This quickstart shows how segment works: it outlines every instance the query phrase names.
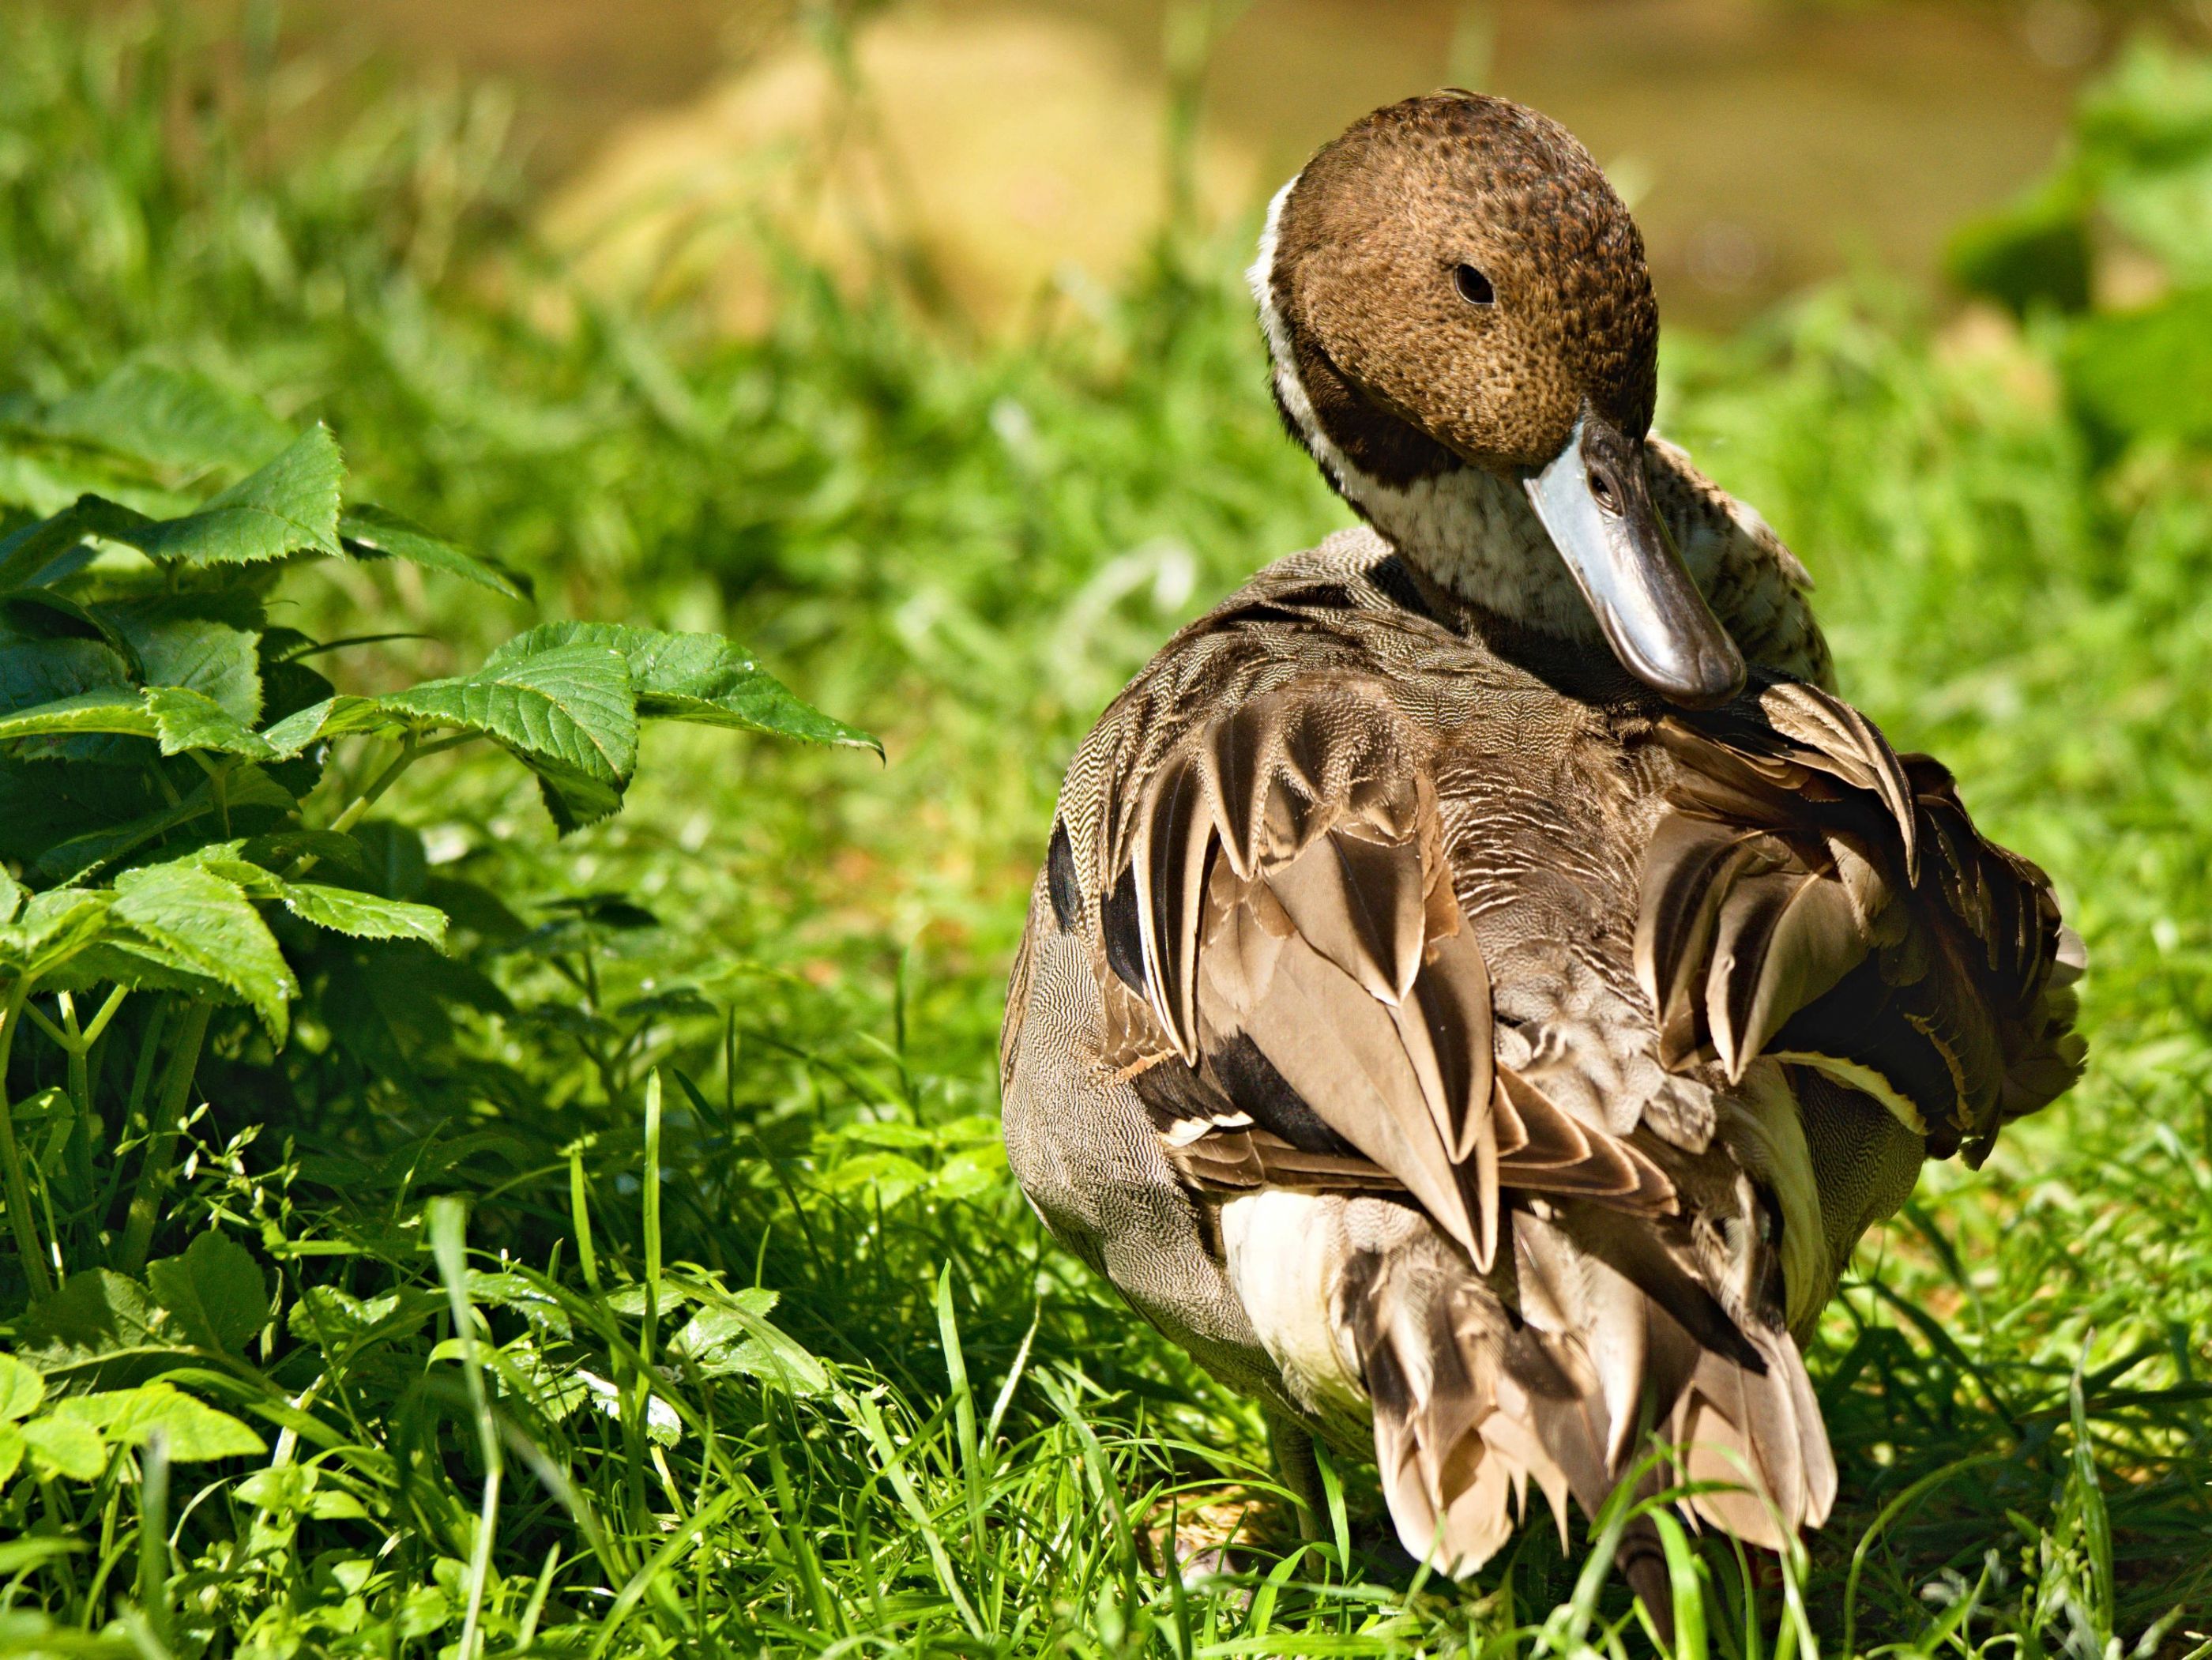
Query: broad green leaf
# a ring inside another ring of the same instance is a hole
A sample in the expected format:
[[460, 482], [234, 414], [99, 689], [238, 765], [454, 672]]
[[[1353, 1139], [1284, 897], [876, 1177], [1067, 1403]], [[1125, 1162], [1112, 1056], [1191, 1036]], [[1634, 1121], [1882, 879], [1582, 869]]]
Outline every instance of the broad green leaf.
[[77, 543], [86, 530], [73, 506], [15, 531], [0, 541], [0, 587], [13, 588], [33, 582]]
[[308, 706], [269, 726], [259, 735], [279, 758], [292, 758], [321, 739], [356, 733], [393, 728], [401, 725], [399, 719], [373, 698], [339, 695]]
[[302, 1508], [317, 1485], [318, 1472], [312, 1466], [293, 1463], [260, 1469], [233, 1487], [233, 1496], [239, 1501], [273, 1511], [288, 1513]]
[[518, 599], [530, 598], [528, 581], [491, 561], [470, 553], [392, 510], [368, 502], [356, 502], [341, 515], [339, 529], [344, 550], [361, 557], [396, 557], [424, 568], [447, 573]]
[[328, 1346], [333, 1353], [343, 1352], [356, 1343], [408, 1336], [449, 1306], [442, 1292], [390, 1293], [369, 1299], [357, 1298], [333, 1286], [318, 1285], [306, 1286], [288, 1313], [287, 1323], [291, 1334], [302, 1341]]
[[[23, 1334], [34, 1356], [40, 1349], [97, 1354], [142, 1347], [151, 1342], [155, 1314], [144, 1290], [136, 1281], [101, 1268], [75, 1272], [55, 1292], [34, 1305], [23, 1322]], [[39, 1369], [51, 1372], [52, 1365], [41, 1363]]]
[[237, 839], [203, 844], [179, 856], [174, 862], [204, 869], [224, 880], [233, 883], [250, 897], [258, 899], [281, 899], [285, 884], [278, 874], [243, 857], [244, 840]]
[[261, 1437], [242, 1422], [159, 1380], [133, 1389], [101, 1392], [65, 1398], [56, 1406], [51, 1421], [74, 1422], [95, 1431], [111, 1441], [142, 1446], [155, 1432], [163, 1436], [168, 1457], [175, 1463], [257, 1455], [268, 1450]]
[[558, 832], [564, 836], [619, 812], [624, 794], [621, 785], [607, 783], [591, 775], [542, 757], [524, 756], [539, 784], [541, 798]]
[[[200, 818], [215, 809], [212, 781], [204, 781], [182, 802], [134, 819], [91, 830], [52, 845], [39, 854], [36, 865], [40, 873], [58, 880], [76, 879], [99, 864], [119, 857], [172, 829]], [[258, 765], [244, 761], [232, 768], [225, 778], [225, 800], [233, 817], [249, 812], [288, 814], [296, 810], [297, 800]]]
[[[27, 1451], [20, 1425], [13, 1422], [0, 1422], [0, 1488], [3, 1488], [20, 1466]], [[4, 1556], [0, 1554], [0, 1572], [7, 1571]], [[8, 1548], [0, 1545], [0, 1553], [4, 1553]]]
[[470, 1269], [465, 1281], [471, 1299], [477, 1304], [511, 1309], [520, 1314], [534, 1329], [564, 1339], [572, 1335], [571, 1321], [557, 1298], [544, 1285], [526, 1275], [510, 1272], [495, 1273]]
[[199, 471], [216, 467], [252, 467], [266, 460], [287, 441], [288, 429], [257, 404], [196, 374], [143, 362], [123, 365], [91, 389], [50, 406], [40, 425], [51, 433], [163, 466]]
[[97, 1479], [107, 1467], [106, 1446], [96, 1426], [74, 1417], [56, 1414], [21, 1426], [21, 1438], [33, 1456], [35, 1470], [44, 1475], [59, 1475], [74, 1481], [88, 1481]]
[[240, 845], [240, 857], [273, 872], [289, 868], [302, 857], [312, 856], [323, 866], [337, 868], [347, 874], [366, 878], [367, 869], [362, 846], [353, 836], [331, 830], [292, 829], [247, 838]]
[[225, 1004], [237, 1000], [227, 986], [193, 970], [175, 954], [121, 930], [99, 939], [48, 976], [44, 983], [48, 990], [84, 991], [102, 984], [118, 984], [133, 989], [177, 993], [185, 999]]
[[152, 1372], [207, 1358], [166, 1331], [142, 1286], [107, 1269], [86, 1269], [73, 1274], [56, 1292], [33, 1306], [20, 1323], [14, 1345], [17, 1358], [34, 1366], [46, 1379], [49, 1395], [104, 1384], [112, 1387], [140, 1380]]
[[28, 893], [3, 866], [0, 865], [0, 926], [3, 926], [15, 919]]
[[152, 737], [159, 730], [158, 721], [139, 693], [126, 685], [102, 685], [0, 715], [0, 741], [37, 737], [97, 733]]
[[426, 1637], [442, 1629], [451, 1620], [451, 1601], [443, 1590], [434, 1586], [419, 1586], [409, 1591], [400, 1605], [397, 1623], [398, 1633], [404, 1640]]
[[410, 939], [442, 947], [447, 923], [447, 916], [435, 908], [343, 888], [310, 883], [287, 883], [281, 898], [288, 909], [306, 921], [353, 937], [380, 939]]
[[180, 686], [149, 687], [143, 696], [144, 711], [152, 722], [163, 755], [173, 755], [190, 751], [215, 751], [263, 760], [276, 758], [277, 752], [266, 739], [248, 728], [214, 700], [199, 692]]
[[269, 1293], [262, 1272], [250, 1253], [226, 1234], [205, 1231], [194, 1237], [184, 1255], [149, 1263], [146, 1274], [152, 1294], [170, 1316], [177, 1334], [201, 1347], [241, 1354], [247, 1341], [263, 1327], [269, 1316]]
[[172, 602], [158, 600], [118, 605], [111, 608], [114, 619], [139, 652], [147, 685], [179, 687], [201, 693], [248, 727], [258, 722], [263, 698], [256, 629], [237, 626], [230, 617], [209, 613], [228, 609], [250, 623], [258, 611], [218, 607], [185, 599]]
[[105, 687], [131, 690], [131, 669], [122, 656], [100, 642], [77, 637], [34, 639], [0, 635], [0, 712], [25, 709]]
[[78, 638], [99, 641], [121, 657], [134, 680], [144, 678], [135, 647], [103, 610], [88, 608], [58, 590], [49, 588], [19, 588], [0, 593], [0, 619], [3, 619], [8, 633], [27, 639]]
[[280, 558], [295, 550], [308, 550], [334, 556], [341, 551], [337, 528], [343, 465], [337, 443], [326, 427], [317, 424], [267, 464], [185, 516], [157, 520], [100, 496], [82, 497], [76, 510], [85, 526], [103, 538], [137, 548], [154, 558], [199, 565], [256, 562]]
[[507, 642], [494, 653], [486, 667], [515, 657], [576, 645], [600, 645], [623, 653], [629, 666], [639, 714], [765, 733], [813, 743], [868, 747], [883, 753], [877, 739], [806, 704], [758, 666], [749, 652], [718, 635], [655, 630], [604, 623], [563, 622], [541, 625]]
[[365, 868], [367, 887], [388, 897], [408, 899], [420, 897], [428, 884], [428, 863], [421, 834], [411, 827], [382, 819], [373, 819], [357, 825], [352, 833]]
[[170, 863], [125, 871], [116, 880], [114, 916], [189, 969], [222, 984], [254, 1008], [274, 1040], [281, 1043], [286, 1032], [289, 1001], [298, 988], [264, 921], [238, 887], [205, 870]]
[[626, 785], [636, 762], [637, 726], [630, 676], [622, 654], [600, 645], [578, 645], [491, 662], [472, 675], [428, 683], [379, 698], [379, 705], [429, 722], [488, 733], [526, 757], [541, 757], [605, 785]]
[[0, 1353], [0, 1424], [29, 1417], [41, 1403], [46, 1392], [44, 1380], [35, 1371], [7, 1353]]
[[97, 891], [58, 891], [34, 894], [22, 905], [11, 922], [0, 926], [0, 969], [15, 977], [35, 979], [45, 976], [82, 952], [102, 933], [113, 904], [110, 895]]
[[742, 1292], [724, 1305], [701, 1309], [672, 1341], [670, 1352], [690, 1361], [708, 1377], [748, 1376], [772, 1383], [795, 1395], [816, 1395], [829, 1389], [829, 1376], [819, 1361], [798, 1342], [764, 1317], [765, 1310], [748, 1306], [746, 1293]]
[[[125, 824], [91, 832], [54, 845], [39, 856], [39, 870], [58, 879], [76, 878], [100, 863], [118, 858], [169, 830], [205, 816], [216, 808], [213, 781], [205, 780], [179, 805]], [[259, 765], [240, 761], [224, 777], [224, 803], [233, 818], [251, 812], [289, 815], [297, 810], [297, 800]]]

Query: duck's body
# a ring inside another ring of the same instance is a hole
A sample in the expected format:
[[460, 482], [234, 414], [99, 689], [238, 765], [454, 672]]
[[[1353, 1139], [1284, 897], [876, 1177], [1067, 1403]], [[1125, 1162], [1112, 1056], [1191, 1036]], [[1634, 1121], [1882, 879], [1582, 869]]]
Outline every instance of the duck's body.
[[[1255, 277], [1287, 421], [1372, 525], [1279, 563], [1173, 640], [1109, 709], [1070, 767], [1013, 979], [1001, 1055], [1007, 1146], [1016, 1175], [1054, 1232], [1219, 1377], [1263, 1399], [1280, 1421], [1375, 1450], [1401, 1538], [1451, 1572], [1471, 1572], [1510, 1535], [1529, 1486], [1593, 1512], [1642, 1450], [1639, 1425], [1683, 1449], [1687, 1475], [1741, 1486], [1695, 1501], [1708, 1520], [1765, 1545], [1827, 1513], [1835, 1472], [1796, 1341], [1829, 1296], [1860, 1232], [1902, 1202], [1926, 1153], [1984, 1146], [2001, 1119], [2055, 1095], [2076, 1069], [2058, 918], [2040, 872], [1980, 840], [1934, 763], [1904, 759], [1833, 696], [1802, 570], [1768, 529], [1642, 431], [1635, 406], [1649, 325], [1632, 301], [1581, 303], [1619, 338], [1566, 347], [1571, 423], [1512, 408], [1481, 442], [1450, 435], [1468, 401], [1425, 420], [1394, 363], [1356, 383], [1341, 367], [1382, 336], [1300, 320], [1316, 290], [1279, 243], [1303, 236], [1340, 277], [1367, 233], [1328, 230], [1346, 195], [1279, 202]], [[1465, 145], [1516, 187], [1522, 209], [1581, 153], [1540, 117], [1457, 94], [1371, 117], [1414, 155], [1355, 155], [1354, 182], [1405, 204], [1425, 147]], [[1576, 536], [1550, 453], [1587, 462], [1608, 518], [1664, 524], [1673, 562], [1612, 615], [1608, 569], [1569, 580], [1547, 539]], [[1542, 267], [1458, 288], [1483, 307], [1540, 289]]]

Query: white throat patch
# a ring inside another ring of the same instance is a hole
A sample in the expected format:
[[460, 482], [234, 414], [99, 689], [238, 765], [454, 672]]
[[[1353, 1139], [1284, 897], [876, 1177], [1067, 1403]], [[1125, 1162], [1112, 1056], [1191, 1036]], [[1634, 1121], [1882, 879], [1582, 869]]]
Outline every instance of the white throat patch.
[[1596, 620], [1517, 482], [1468, 465], [1399, 487], [1361, 470], [1327, 434], [1297, 371], [1289, 328], [1273, 287], [1279, 216], [1298, 179], [1294, 176], [1271, 200], [1255, 260], [1246, 273], [1268, 346], [1273, 385], [1297, 435], [1332, 484], [1406, 559], [1458, 598], [1543, 632], [1574, 639], [1601, 639]]

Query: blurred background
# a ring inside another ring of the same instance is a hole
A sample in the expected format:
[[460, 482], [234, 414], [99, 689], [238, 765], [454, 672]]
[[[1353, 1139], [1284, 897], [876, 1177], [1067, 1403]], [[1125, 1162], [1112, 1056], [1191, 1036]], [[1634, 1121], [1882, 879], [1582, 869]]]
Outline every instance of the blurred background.
[[[1442, 83], [1496, 90], [1552, 112], [1589, 144], [1639, 212], [1669, 316], [1720, 325], [1857, 260], [1928, 280], [1953, 226], [2010, 194], [2048, 164], [2063, 132], [2074, 89], [2146, 21], [2201, 34], [2206, 0], [1970, 0], [1874, 4], [1791, 0], [950, 0], [820, 7], [779, 0], [296, 0], [281, 9], [282, 50], [451, 81], [495, 79], [514, 90], [517, 128], [549, 234], [611, 285], [668, 266], [714, 267], [714, 303], [732, 327], [758, 326], [763, 301], [757, 264], [714, 243], [715, 225], [749, 210], [797, 210], [807, 252], [849, 266], [860, 246], [895, 238], [926, 258], [949, 299], [987, 325], [1004, 324], [1055, 280], [1118, 283], [1182, 186], [1204, 216], [1237, 216], [1359, 112]], [[234, 0], [183, 0], [172, 9], [239, 23], [241, 40], [277, 39], [279, 8]], [[1161, 148], [1180, 115], [1189, 124], [1180, 185]], [[839, 96], [858, 82], [873, 95], [859, 121]], [[821, 171], [800, 175], [776, 162], [803, 152]]]

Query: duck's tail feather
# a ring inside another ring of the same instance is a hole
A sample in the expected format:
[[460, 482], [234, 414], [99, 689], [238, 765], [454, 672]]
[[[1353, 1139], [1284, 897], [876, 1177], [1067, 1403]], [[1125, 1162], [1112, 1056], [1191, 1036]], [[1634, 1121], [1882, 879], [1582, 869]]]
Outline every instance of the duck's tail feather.
[[[1408, 1552], [1457, 1578], [1474, 1573], [1504, 1544], [1526, 1513], [1530, 1487], [1544, 1494], [1565, 1538], [1569, 1500], [1593, 1519], [1644, 1458], [1647, 1430], [1677, 1447], [1673, 1468], [1645, 1477], [1718, 1484], [1686, 1505], [1694, 1518], [1769, 1549], [1826, 1517], [1835, 1494], [1835, 1468], [1800, 1354], [1786, 1330], [1723, 1315], [1708, 1293], [1699, 1304], [1658, 1281], [1687, 1272], [1670, 1258], [1632, 1279], [1577, 1236], [1577, 1213], [1516, 1206], [1510, 1213], [1512, 1251], [1480, 1278], [1443, 1236], [1429, 1227], [1347, 1257], [1336, 1302], [1372, 1404], [1376, 1458], [1393, 1521]], [[1631, 1523], [1620, 1547], [1621, 1566], [1659, 1618], [1666, 1578], [1655, 1529], [1644, 1518]], [[1669, 1305], [1696, 1308], [1697, 1335]], [[1726, 1325], [1733, 1341], [1712, 1342], [1714, 1320]]]

